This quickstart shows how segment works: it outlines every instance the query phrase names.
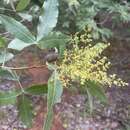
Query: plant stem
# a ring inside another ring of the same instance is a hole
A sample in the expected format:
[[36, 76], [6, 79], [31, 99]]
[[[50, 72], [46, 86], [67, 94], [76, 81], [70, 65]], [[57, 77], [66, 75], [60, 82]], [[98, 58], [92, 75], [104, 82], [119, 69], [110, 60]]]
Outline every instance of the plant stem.
[[13, 67], [3, 66], [5, 67], [1, 66], [0, 67], [0, 68], [12, 70], [23, 70], [36, 68], [40, 68], [47, 67], [46, 65], [38, 65], [40, 66], [36, 66], [24, 67]]

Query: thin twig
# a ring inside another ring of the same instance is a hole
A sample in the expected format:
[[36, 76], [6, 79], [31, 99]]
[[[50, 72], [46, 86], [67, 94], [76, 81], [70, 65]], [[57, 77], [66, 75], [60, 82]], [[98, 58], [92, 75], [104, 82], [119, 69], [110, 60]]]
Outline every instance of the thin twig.
[[4, 51], [4, 56], [2, 66], [3, 68], [5, 66], [6, 54], [6, 47]]
[[15, 77], [17, 81], [19, 85], [19, 87], [20, 87], [22, 92], [24, 93], [24, 89], [22, 85], [16, 72], [17, 71], [13, 71], [12, 74], [14, 77], [14, 79]]
[[5, 67], [1, 66], [0, 67], [1, 68], [12, 70], [24, 70], [36, 68], [40, 68], [47, 67], [46, 65], [39, 65], [41, 66], [36, 66], [24, 67], [13, 67], [3, 66]]

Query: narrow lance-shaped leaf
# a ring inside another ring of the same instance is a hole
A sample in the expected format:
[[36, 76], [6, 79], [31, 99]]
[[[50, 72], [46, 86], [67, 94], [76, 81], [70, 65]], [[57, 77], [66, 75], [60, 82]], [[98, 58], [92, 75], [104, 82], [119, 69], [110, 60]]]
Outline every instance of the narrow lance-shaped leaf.
[[88, 89], [86, 88], [88, 100], [89, 107], [90, 111], [89, 109], [90, 113], [91, 115], [94, 109], [94, 106], [93, 97], [90, 93]]
[[31, 0], [20, 0], [16, 7], [17, 12], [18, 11], [22, 11], [24, 9], [29, 5], [30, 1]]
[[31, 111], [33, 111], [32, 108], [32, 104], [30, 100], [29, 100], [24, 94], [20, 96], [18, 101], [18, 105], [19, 115], [21, 120], [27, 127], [31, 127], [32, 125], [33, 112]]
[[39, 18], [39, 24], [37, 28], [37, 33], [38, 31], [37, 37], [37, 41], [41, 40], [41, 39], [49, 34], [56, 25], [57, 24], [58, 14], [58, 0], [45, 0], [42, 9], [43, 7], [44, 12], [42, 14]]
[[4, 92], [0, 92], [0, 107], [2, 105], [15, 104], [16, 102], [17, 97], [22, 93], [19, 91], [11, 90], [13, 91]]
[[31, 43], [35, 42], [35, 38], [31, 33], [24, 25], [12, 18], [8, 16], [1, 14], [0, 15], [0, 20], [5, 27], [8, 32], [9, 32], [17, 38], [21, 40], [26, 43]]
[[55, 104], [60, 102], [61, 101], [61, 97], [63, 90], [62, 85], [58, 78], [58, 74], [57, 74], [56, 70], [55, 70], [52, 75], [48, 82], [48, 89], [47, 104], [47, 113], [46, 120], [44, 125], [44, 129], [42, 130], [49, 130], [51, 129], [51, 125], [53, 120], [53, 107]]
[[30, 46], [31, 45], [36, 43], [26, 43], [21, 40], [20, 40], [16, 38], [14, 39], [9, 43], [8, 48], [13, 49], [20, 51], [26, 47]]
[[48, 88], [46, 84], [42, 84], [44, 85], [34, 85], [30, 87], [25, 88], [25, 92], [32, 95], [43, 95], [47, 93], [47, 90]]

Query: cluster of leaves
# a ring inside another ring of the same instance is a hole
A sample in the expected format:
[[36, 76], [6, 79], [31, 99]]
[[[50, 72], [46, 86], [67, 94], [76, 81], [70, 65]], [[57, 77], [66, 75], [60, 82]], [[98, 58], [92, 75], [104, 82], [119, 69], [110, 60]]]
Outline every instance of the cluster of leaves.
[[[15, 102], [18, 106], [19, 112], [20, 117], [25, 124], [30, 128], [33, 114], [32, 113], [31, 101], [29, 97], [31, 95], [40, 95], [47, 94], [47, 111], [48, 109], [46, 120], [44, 126], [44, 130], [50, 130], [53, 117], [53, 106], [60, 101], [61, 95], [63, 90], [62, 85], [60, 78], [61, 77], [65, 79], [64, 74], [70, 76], [69, 78], [73, 81], [79, 81], [81, 84], [81, 86], [87, 85], [87, 89], [88, 97], [91, 99], [95, 94], [103, 100], [105, 97], [100, 88], [100, 84], [108, 83], [109, 85], [111, 82], [110, 78], [108, 78], [106, 72], [109, 67], [109, 63], [108, 63], [106, 58], [100, 57], [102, 52], [108, 45], [100, 43], [96, 45], [89, 46], [88, 43], [92, 42], [91, 35], [86, 33], [79, 38], [76, 34], [72, 41], [72, 50], [68, 50], [64, 52], [66, 47], [66, 43], [70, 40], [70, 36], [64, 34], [59, 32], [60, 28], [58, 28], [64, 24], [64, 28], [72, 26], [73, 30], [78, 24], [78, 28], [81, 25], [87, 26], [91, 28], [93, 32], [102, 32], [94, 20], [98, 13], [103, 11], [105, 8], [106, 14], [108, 10], [108, 12], [113, 13], [117, 7], [117, 3], [114, 5], [112, 1], [108, 2], [104, 1], [82, 0], [80, 4], [77, 0], [68, 0], [64, 1], [65, 3], [66, 9], [69, 13], [66, 14], [65, 18], [70, 16], [72, 13], [72, 17], [67, 22], [62, 19], [63, 16], [58, 18], [61, 23], [57, 25], [59, 10], [58, 12], [58, 7], [62, 1], [58, 2], [58, 0], [47, 0], [43, 2], [39, 1], [43, 5], [34, 11], [35, 18], [37, 10], [39, 11], [38, 16], [38, 22], [36, 22], [36, 26], [35, 31], [30, 32], [29, 29], [20, 22], [9, 16], [0, 13], [0, 22], [2, 26], [11, 34], [12, 34], [13, 38], [7, 42], [4, 37], [0, 37], [0, 46], [1, 50], [0, 59], [1, 68], [0, 71], [0, 77], [1, 77], [18, 82], [20, 89], [15, 89], [8, 92], [0, 92], [0, 105], [14, 104]], [[30, 86], [26, 88], [23, 88], [19, 80], [19, 77], [15, 71], [15, 68], [5, 66], [5, 62], [13, 58], [14, 54], [7, 51], [10, 49], [20, 51], [26, 47], [32, 46], [30, 45], [36, 45], [42, 49], [47, 48], [57, 48], [59, 55], [64, 56], [63, 62], [60, 67], [60, 77], [59, 76], [57, 67], [49, 64], [47, 64], [48, 68], [52, 70], [52, 74], [48, 81], [48, 85], [40, 85]], [[14, 1], [11, 1], [14, 3], [10, 3], [14, 11], [20, 11], [28, 7], [31, 2], [30, 0], [21, 0], [16, 2], [16, 7]], [[18, 15], [25, 19], [29, 21], [33, 19], [33, 16], [25, 13], [19, 13]], [[127, 14], [123, 15], [124, 19], [129, 15]], [[121, 9], [125, 6], [118, 3], [121, 7]], [[83, 23], [77, 19], [82, 18]], [[124, 83], [119, 78], [118, 82]], [[121, 12], [116, 11], [116, 13], [122, 13], [124, 10]], [[63, 9], [61, 8], [65, 5], [60, 6], [62, 11]], [[127, 12], [128, 8], [124, 11]], [[90, 107], [92, 104], [90, 101]], [[95, 76], [93, 75], [98, 74]], [[109, 3], [112, 2], [112, 4]], [[67, 63], [70, 62], [70, 64]]]
[[25, 88], [22, 87], [19, 81], [19, 77], [18, 77], [16, 72], [14, 71], [9, 70], [5, 69], [0, 69], [0, 75], [3, 79], [12, 80], [18, 82], [21, 87], [21, 89], [17, 89], [15, 88], [12, 90], [5, 92], [6, 91], [1, 91], [0, 94], [0, 105], [18, 104], [17, 105], [17, 106], [19, 110], [19, 114], [21, 119], [25, 124], [26, 125], [29, 127], [30, 127], [32, 123], [32, 119], [33, 115], [32, 105], [31, 105], [32, 103], [29, 97], [29, 95], [43, 95], [47, 93], [47, 85], [36, 85]]
[[[112, 32], [110, 28], [104, 26], [104, 25], [109, 19], [111, 22], [112, 26], [121, 22], [126, 22], [130, 21], [130, 15], [129, 10], [130, 12], [129, 6], [130, 8], [130, 4], [128, 1], [120, 0], [108, 0], [110, 1], [102, 0], [80, 0], [82, 1], [74, 0], [69, 0], [71, 1], [66, 0], [62, 0], [62, 3], [66, 3], [60, 7], [65, 9], [63, 11], [61, 8], [61, 14], [59, 20], [61, 21], [58, 25], [63, 27], [61, 28], [67, 28], [69, 31], [69, 28], [75, 29], [72, 31], [81, 30], [86, 26], [90, 27], [93, 29], [92, 34], [93, 38], [97, 39], [101, 37], [104, 39], [109, 37], [112, 36]], [[61, 24], [62, 22], [62, 26]], [[65, 5], [67, 6], [64, 6]]]
[[[41, 9], [42, 11], [44, 8], [44, 13], [39, 14], [39, 21], [37, 27], [37, 33], [35, 37], [31, 32], [30, 32], [28, 28], [18, 21], [13, 18], [3, 14], [0, 14], [0, 20], [3, 27], [3, 24], [5, 28], [14, 38], [7, 44], [3, 37], [0, 38], [1, 46], [1, 50], [6, 50], [2, 52], [1, 53], [0, 57], [1, 69], [0, 74], [1, 78], [4, 78], [9, 80], [13, 80], [17, 82], [18, 82], [20, 89], [13, 88], [15, 89], [8, 92], [3, 92], [3, 90], [0, 94], [0, 105], [5, 105], [12, 104], [16, 103], [18, 105], [19, 115], [22, 121], [29, 127], [31, 127], [32, 119], [33, 116], [32, 111], [32, 105], [31, 101], [29, 97], [31, 95], [42, 95], [47, 94], [47, 97], [48, 101], [47, 106], [48, 110], [46, 119], [45, 124], [43, 129], [46, 130], [50, 130], [51, 128], [51, 124], [53, 117], [53, 107], [56, 103], [60, 101], [60, 99], [62, 92], [62, 85], [58, 77], [58, 73], [55, 67], [54, 67], [49, 64], [46, 65], [52, 70], [52, 75], [48, 81], [47, 85], [39, 85], [28, 87], [25, 90], [22, 86], [19, 80], [19, 77], [13, 68], [5, 66], [5, 62], [13, 58], [13, 54], [8, 52], [9, 49], [20, 51], [26, 47], [30, 46], [34, 44], [42, 49], [45, 48], [52, 48], [56, 47], [59, 51], [60, 54], [62, 54], [65, 47], [65, 43], [69, 40], [68, 36], [59, 32], [52, 32], [53, 29], [56, 25], [58, 17], [58, 1], [56, 0], [49, 0], [45, 1]], [[21, 1], [17, 4], [17, 9], [22, 10], [18, 8], [21, 7], [21, 3], [24, 4], [28, 1]], [[25, 6], [21, 8], [25, 8]]]

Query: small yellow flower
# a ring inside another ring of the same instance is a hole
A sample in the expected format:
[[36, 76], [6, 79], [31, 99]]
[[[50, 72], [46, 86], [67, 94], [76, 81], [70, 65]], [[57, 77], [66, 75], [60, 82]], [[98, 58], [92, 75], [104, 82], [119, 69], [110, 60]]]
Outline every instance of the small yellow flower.
[[[113, 84], [120, 86], [124, 86], [128, 84], [124, 82], [119, 78], [118, 79], [116, 74], [110, 75], [109, 76], [107, 72], [111, 64], [108, 59], [107, 57], [101, 55], [105, 48], [106, 49], [109, 45], [110, 44], [98, 43], [95, 45], [89, 43], [89, 41], [92, 41], [91, 36], [92, 35], [89, 35], [87, 31], [89, 30], [90, 31], [92, 29], [87, 29], [84, 34], [81, 35], [79, 39], [78, 34], [76, 34], [72, 41], [73, 48], [64, 52], [64, 57], [59, 67], [61, 77], [64, 85], [66, 86], [72, 82], [78, 81], [81, 85], [85, 85], [86, 81], [91, 80], [93, 80], [100, 83], [104, 85], [106, 85], [106, 84], [110, 86]], [[81, 47], [80, 45], [81, 41], [83, 42]], [[67, 75], [67, 78], [62, 78], [65, 77], [66, 77]]]
[[65, 128], [69, 127], [68, 126], [68, 124], [64, 123], [63, 126]]

